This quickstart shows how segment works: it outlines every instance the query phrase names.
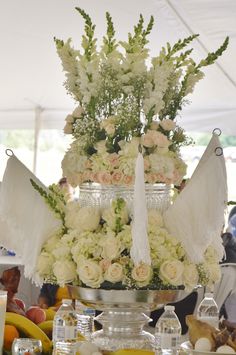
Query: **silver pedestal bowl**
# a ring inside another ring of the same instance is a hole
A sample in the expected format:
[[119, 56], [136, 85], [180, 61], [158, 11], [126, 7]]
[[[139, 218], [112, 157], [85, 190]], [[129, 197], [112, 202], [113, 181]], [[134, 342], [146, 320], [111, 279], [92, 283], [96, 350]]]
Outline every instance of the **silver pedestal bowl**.
[[152, 334], [143, 330], [144, 326], [152, 320], [148, 316], [150, 311], [161, 307], [166, 304], [179, 301], [188, 295], [184, 290], [115, 290], [95, 289], [79, 287], [68, 285], [69, 292], [72, 298], [80, 300], [83, 304], [103, 312], [95, 318], [103, 326], [102, 330], [97, 331], [92, 334], [92, 342], [96, 344], [102, 350], [114, 351], [120, 349], [155, 349], [155, 339]]

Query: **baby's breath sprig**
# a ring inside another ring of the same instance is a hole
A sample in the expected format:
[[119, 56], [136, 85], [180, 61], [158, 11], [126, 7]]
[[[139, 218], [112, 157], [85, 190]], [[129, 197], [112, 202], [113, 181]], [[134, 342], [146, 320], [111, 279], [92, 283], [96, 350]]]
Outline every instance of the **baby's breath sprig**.
[[63, 233], [67, 232], [66, 231], [65, 222], [65, 213], [62, 207], [62, 205], [66, 205], [66, 202], [64, 198], [62, 193], [57, 192], [55, 188], [53, 186], [49, 187], [49, 192], [48, 192], [40, 186], [32, 179], [30, 179], [30, 181], [35, 190], [42, 196], [47, 204], [55, 214], [56, 214], [57, 218], [61, 219], [63, 226]]

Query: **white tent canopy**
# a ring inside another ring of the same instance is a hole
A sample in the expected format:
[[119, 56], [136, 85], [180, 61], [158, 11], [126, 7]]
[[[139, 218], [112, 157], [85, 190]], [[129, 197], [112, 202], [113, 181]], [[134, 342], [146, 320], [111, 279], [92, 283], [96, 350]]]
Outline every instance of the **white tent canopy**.
[[236, 53], [236, 0], [109, 0], [0, 0], [0, 41], [1, 45], [0, 68], [0, 129], [9, 128], [33, 128], [35, 116], [40, 112], [43, 128], [62, 128], [64, 124], [64, 118], [74, 108], [75, 104], [63, 87], [64, 77], [60, 61], [57, 55], [53, 38], [54, 36], [64, 40], [71, 37], [75, 47], [79, 47], [84, 26], [83, 20], [74, 7], [79, 6], [89, 13], [96, 26], [96, 36], [101, 39], [105, 31], [105, 12], [109, 11], [112, 16], [118, 39], [127, 39], [127, 33], [133, 29], [133, 25], [137, 22], [141, 12], [147, 22], [152, 14], [156, 20], [150, 39], [151, 54], [156, 55], [159, 50], [167, 41], [173, 43], [180, 38], [186, 37], [193, 33], [199, 33], [201, 37], [193, 42], [196, 61], [206, 56], [207, 51], [216, 50], [222, 43], [227, 35], [231, 38], [228, 49], [214, 66], [205, 68], [206, 77], [197, 86], [193, 95], [189, 96], [191, 104], [183, 109], [179, 122], [186, 130], [211, 132], [213, 128], [218, 127], [226, 134], [236, 134], [236, 67], [235, 63]]

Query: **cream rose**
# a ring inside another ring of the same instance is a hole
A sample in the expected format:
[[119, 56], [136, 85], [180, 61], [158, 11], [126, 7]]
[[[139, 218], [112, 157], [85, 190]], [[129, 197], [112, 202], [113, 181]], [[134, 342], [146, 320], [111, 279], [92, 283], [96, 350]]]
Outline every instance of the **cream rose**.
[[94, 261], [88, 260], [86, 260], [81, 262], [77, 269], [80, 280], [85, 284], [90, 287], [95, 288], [99, 288], [102, 282], [104, 281], [103, 276], [102, 268], [99, 265], [99, 264]]
[[71, 249], [69, 245], [65, 245], [67, 244], [60, 242], [62, 243], [58, 243], [55, 247], [55, 248], [52, 252], [53, 256], [54, 254], [55, 259], [62, 259], [69, 255]]
[[119, 257], [122, 250], [121, 245], [121, 244], [118, 238], [111, 236], [107, 236], [109, 237], [104, 238], [102, 242], [102, 252], [101, 254], [102, 258], [106, 259], [113, 260]]
[[167, 282], [171, 284], [171, 285], [178, 286], [182, 284], [183, 282], [183, 275], [184, 267], [183, 263], [178, 260], [175, 259], [175, 260], [166, 261], [161, 265], [160, 270], [160, 278], [165, 282]]
[[46, 252], [42, 252], [39, 256], [37, 262], [37, 271], [40, 277], [44, 277], [50, 274], [51, 273], [53, 264], [55, 260], [52, 254]]
[[136, 281], [138, 286], [143, 287], [149, 284], [150, 281], [152, 277], [152, 267], [146, 264], [142, 263], [134, 267], [131, 273], [132, 278]]
[[122, 281], [122, 280], [124, 276], [123, 272], [123, 268], [121, 264], [118, 263], [114, 263], [110, 265], [105, 273], [105, 280], [109, 281], [113, 283], [114, 283]]
[[198, 281], [199, 277], [196, 265], [192, 264], [189, 264], [185, 265], [183, 273], [183, 282], [186, 287], [191, 289], [192, 288], [198, 284]]
[[164, 130], [169, 131], [174, 130], [176, 126], [176, 124], [173, 120], [169, 119], [165, 119], [161, 121], [160, 120], [160, 125]]
[[73, 261], [67, 260], [59, 260], [55, 262], [53, 266], [53, 270], [54, 274], [57, 279], [57, 283], [60, 285], [64, 285], [67, 283], [71, 282], [76, 279], [76, 265]]

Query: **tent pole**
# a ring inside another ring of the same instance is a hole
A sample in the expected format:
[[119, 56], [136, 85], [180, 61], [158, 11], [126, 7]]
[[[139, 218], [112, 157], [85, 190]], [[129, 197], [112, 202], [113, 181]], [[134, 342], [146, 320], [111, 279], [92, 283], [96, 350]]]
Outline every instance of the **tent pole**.
[[42, 107], [38, 106], [36, 106], [35, 109], [35, 114], [34, 131], [34, 148], [33, 165], [33, 172], [36, 176], [37, 165], [38, 151], [38, 144], [39, 134], [41, 126], [42, 120], [41, 114], [43, 110]]

